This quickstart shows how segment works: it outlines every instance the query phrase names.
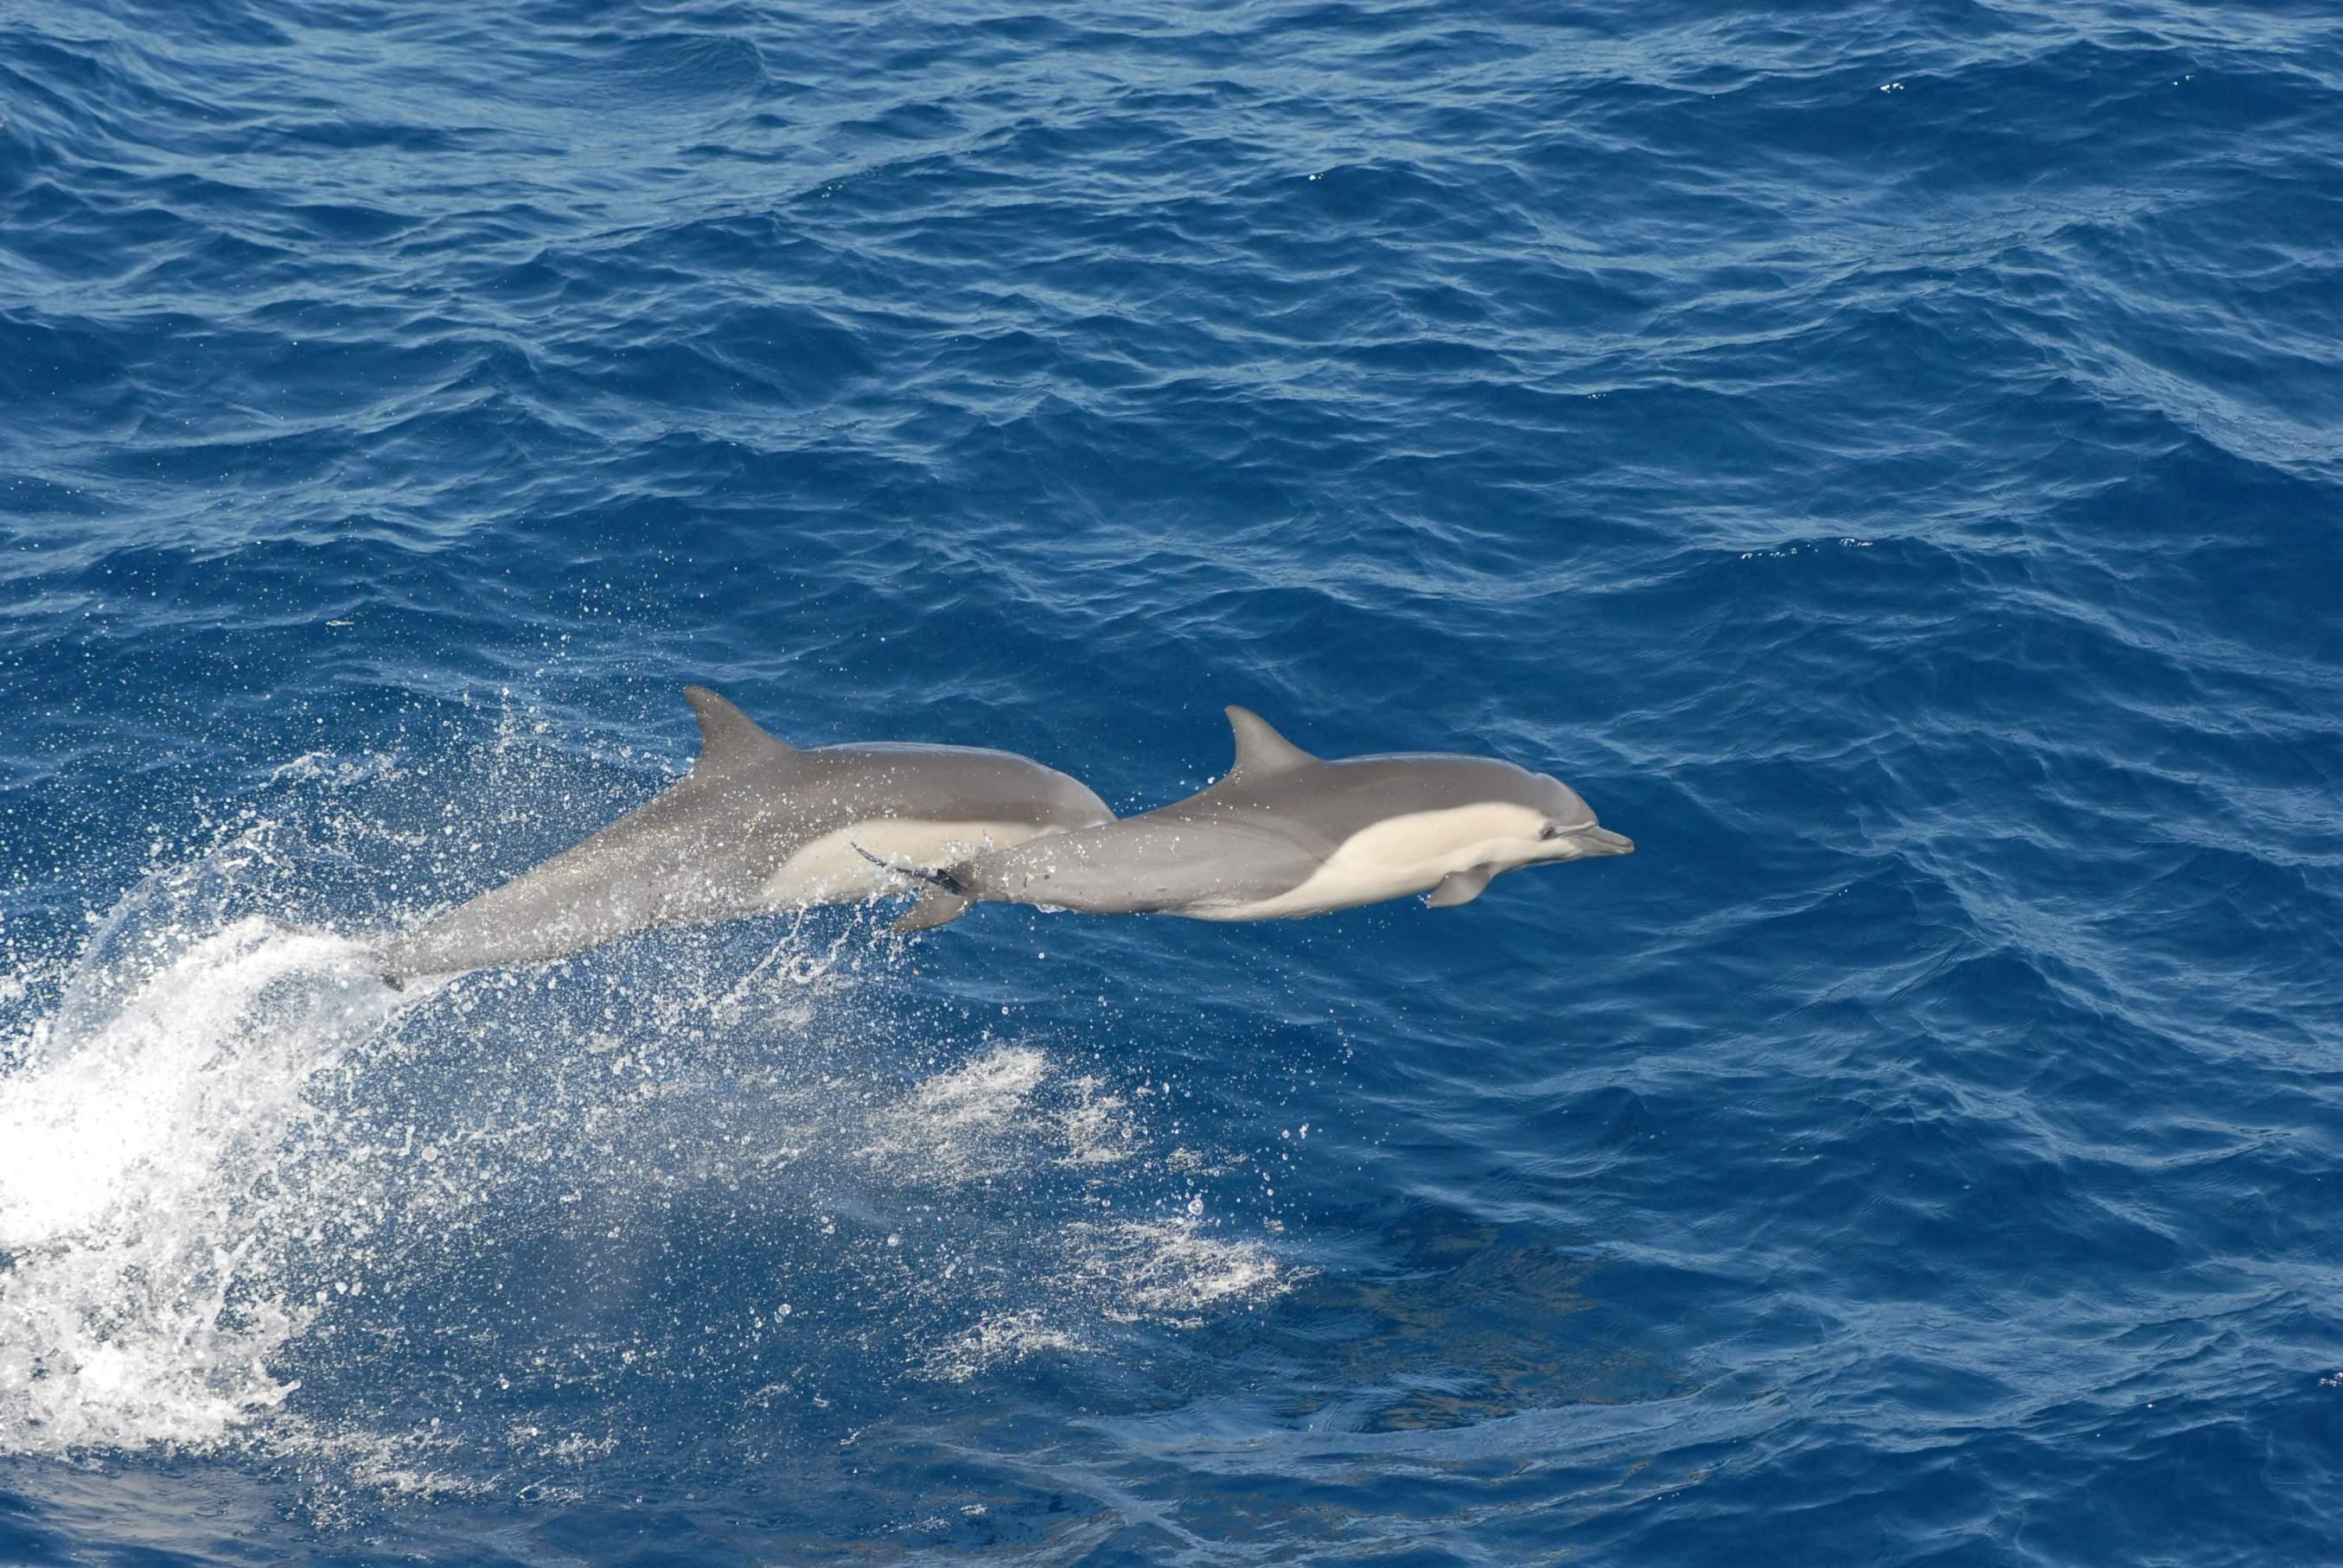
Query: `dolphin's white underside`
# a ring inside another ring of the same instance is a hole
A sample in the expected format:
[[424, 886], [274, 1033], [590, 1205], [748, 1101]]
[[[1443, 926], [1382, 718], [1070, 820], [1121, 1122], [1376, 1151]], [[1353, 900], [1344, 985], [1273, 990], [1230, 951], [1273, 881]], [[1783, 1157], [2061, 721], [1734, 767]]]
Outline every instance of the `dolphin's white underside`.
[[783, 909], [854, 901], [915, 890], [916, 885], [901, 875], [876, 866], [861, 851], [896, 864], [919, 867], [953, 865], [991, 850], [1011, 848], [1062, 829], [1023, 822], [873, 819], [821, 835], [799, 848], [765, 884], [759, 897], [766, 908]]
[[1540, 859], [1571, 858], [1541, 840], [1547, 819], [1526, 805], [1483, 803], [1394, 817], [1374, 823], [1346, 839], [1300, 885], [1269, 898], [1237, 903], [1200, 902], [1181, 911], [1194, 918], [1230, 921], [1307, 916], [1430, 890], [1447, 875], [1483, 866], [1504, 871]]

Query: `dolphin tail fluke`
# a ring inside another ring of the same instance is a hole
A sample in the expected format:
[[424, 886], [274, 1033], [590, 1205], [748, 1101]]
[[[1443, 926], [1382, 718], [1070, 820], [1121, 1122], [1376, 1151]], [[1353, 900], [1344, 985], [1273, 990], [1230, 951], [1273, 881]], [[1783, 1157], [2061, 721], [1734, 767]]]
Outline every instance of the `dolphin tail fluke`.
[[907, 934], [944, 925], [959, 919], [970, 908], [970, 900], [936, 886], [924, 892], [910, 910], [893, 923], [890, 930], [899, 934]]

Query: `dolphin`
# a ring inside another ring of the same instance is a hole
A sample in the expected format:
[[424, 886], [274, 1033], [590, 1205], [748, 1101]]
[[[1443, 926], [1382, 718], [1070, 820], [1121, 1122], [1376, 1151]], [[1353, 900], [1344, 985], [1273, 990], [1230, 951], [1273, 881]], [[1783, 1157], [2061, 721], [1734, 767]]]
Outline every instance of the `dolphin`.
[[1382, 755], [1329, 761], [1304, 752], [1246, 708], [1230, 707], [1236, 758], [1228, 774], [1199, 794], [1151, 812], [993, 850], [942, 868], [881, 862], [930, 884], [896, 929], [911, 931], [955, 920], [973, 901], [1001, 901], [1100, 913], [1163, 913], [1213, 921], [1307, 917], [1422, 892], [1433, 908], [1468, 904], [1498, 875], [1524, 866], [1634, 852], [1631, 839], [1604, 828], [1578, 794], [1554, 778], [1497, 759], [1436, 754]]
[[766, 911], [863, 900], [900, 888], [857, 850], [873, 848], [911, 862], [946, 863], [1051, 834], [1111, 822], [1113, 814], [1092, 790], [1069, 776], [1005, 751], [937, 745], [864, 744], [797, 749], [771, 736], [724, 698], [705, 687], [687, 686], [683, 693], [699, 719], [702, 750], [685, 779], [642, 807], [526, 874], [437, 916], [391, 944], [380, 956], [387, 980], [564, 957], [634, 932], [667, 926], [713, 922]]

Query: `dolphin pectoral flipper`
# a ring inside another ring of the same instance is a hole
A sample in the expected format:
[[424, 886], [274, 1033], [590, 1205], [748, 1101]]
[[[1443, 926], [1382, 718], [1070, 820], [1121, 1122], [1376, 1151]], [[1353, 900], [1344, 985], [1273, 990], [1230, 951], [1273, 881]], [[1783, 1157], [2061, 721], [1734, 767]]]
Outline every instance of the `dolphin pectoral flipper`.
[[1464, 904], [1475, 900], [1487, 887], [1494, 873], [1493, 868], [1479, 866], [1463, 870], [1448, 873], [1426, 897], [1425, 902], [1429, 907], [1443, 908]]
[[909, 910], [890, 925], [890, 930], [899, 934], [906, 934], [944, 925], [959, 919], [970, 907], [969, 899], [937, 887], [925, 891]]

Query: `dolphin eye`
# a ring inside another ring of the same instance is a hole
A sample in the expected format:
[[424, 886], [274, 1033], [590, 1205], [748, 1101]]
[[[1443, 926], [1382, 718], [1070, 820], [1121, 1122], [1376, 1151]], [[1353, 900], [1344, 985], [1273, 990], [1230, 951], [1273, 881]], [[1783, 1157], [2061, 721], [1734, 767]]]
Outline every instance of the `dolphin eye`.
[[1541, 839], [1544, 840], [1551, 840], [1563, 836], [1564, 829], [1558, 824], [1547, 823], [1541, 832]]

